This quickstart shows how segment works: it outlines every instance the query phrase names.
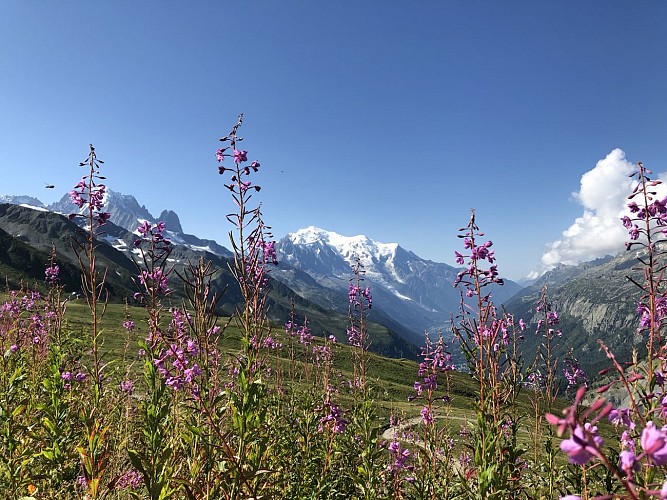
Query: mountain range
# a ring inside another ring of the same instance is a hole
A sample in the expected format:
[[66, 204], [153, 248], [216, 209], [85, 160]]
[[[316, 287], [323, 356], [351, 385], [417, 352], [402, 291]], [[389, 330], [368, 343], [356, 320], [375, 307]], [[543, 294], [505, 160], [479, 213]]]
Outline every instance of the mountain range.
[[[362, 266], [364, 283], [370, 287], [374, 298], [370, 319], [377, 324], [376, 350], [392, 356], [415, 357], [427, 331], [441, 330], [449, 336], [451, 319], [459, 312], [461, 294], [451, 285], [460, 268], [424, 259], [396, 243], [381, 243], [362, 235], [347, 236], [311, 226], [287, 235], [276, 243], [279, 265], [271, 269], [270, 294], [272, 320], [279, 322], [287, 318], [293, 302], [299, 316], [309, 318], [314, 332], [321, 335], [330, 332], [344, 338], [348, 308], [347, 289], [357, 260]], [[540, 316], [535, 311], [535, 304], [545, 286], [550, 300], [559, 313], [563, 335], [557, 340], [556, 355], [562, 359], [571, 349], [590, 372], [606, 365], [605, 355], [599, 351], [596, 338], [601, 337], [620, 358], [627, 359], [634, 349], [642, 350], [644, 341], [636, 332], [636, 304], [627, 298], [640, 296], [638, 289], [627, 280], [626, 275], [639, 273], [633, 269], [637, 257], [632, 252], [575, 266], [559, 266], [525, 288], [509, 280], [492, 290], [494, 302], [528, 323], [536, 324]], [[231, 252], [217, 242], [185, 233], [176, 213], [166, 209], [156, 218], [132, 196], [108, 191], [104, 210], [111, 212], [111, 223], [104, 227], [105, 259], [113, 264], [117, 290], [131, 286], [131, 278], [136, 272], [131, 257], [136, 228], [142, 220], [166, 222], [168, 235], [176, 245], [170, 259], [177, 270], [189, 262], [203, 257], [212, 261], [221, 271], [216, 279], [219, 288], [231, 285], [223, 304], [223, 312], [230, 313], [240, 299], [227, 268]], [[59, 215], [71, 212], [73, 206], [66, 195], [59, 201], [47, 207], [35, 198], [20, 196], [0, 196], [0, 213], [0, 239], [14, 238], [42, 252], [48, 252], [53, 241], [67, 255], [71, 236], [78, 228], [66, 218]], [[541, 344], [541, 338], [531, 333], [525, 337], [524, 361], [529, 364]]]

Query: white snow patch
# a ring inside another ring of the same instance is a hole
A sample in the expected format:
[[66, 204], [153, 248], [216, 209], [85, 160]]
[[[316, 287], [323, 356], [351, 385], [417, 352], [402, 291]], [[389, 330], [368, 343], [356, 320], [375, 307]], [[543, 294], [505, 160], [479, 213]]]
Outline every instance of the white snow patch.
[[200, 246], [188, 244], [186, 246], [193, 250], [200, 251], [205, 251], [211, 253], [216, 253], [209, 247], [211, 246]]
[[49, 210], [43, 207], [39, 207], [27, 204], [20, 204], [19, 206], [30, 209], [43, 212], [48, 212]]
[[413, 300], [409, 297], [402, 294], [396, 290], [394, 289], [390, 289], [394, 295], [403, 300], [410, 301], [412, 301]]
[[398, 243], [381, 243], [362, 235], [348, 237], [337, 233], [310, 226], [288, 235], [293, 244], [310, 245], [321, 242], [330, 246], [351, 265], [355, 264], [358, 257], [368, 275], [372, 273], [381, 281], [385, 281], [382, 276], [382, 269], [387, 271], [395, 281], [402, 282], [395, 269], [393, 261], [398, 247]]

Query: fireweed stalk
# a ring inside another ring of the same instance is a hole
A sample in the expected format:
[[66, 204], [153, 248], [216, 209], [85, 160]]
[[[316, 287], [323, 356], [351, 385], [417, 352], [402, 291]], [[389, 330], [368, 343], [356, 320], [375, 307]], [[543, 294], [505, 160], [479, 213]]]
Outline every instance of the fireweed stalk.
[[35, 482], [40, 486], [39, 490], [53, 495], [74, 494], [74, 487], [72, 480], [77, 474], [80, 466], [76, 446], [80, 438], [81, 426], [76, 418], [86, 386], [89, 377], [83, 372], [80, 363], [82, 355], [80, 342], [64, 324], [64, 315], [68, 300], [62, 300], [63, 287], [59, 282], [60, 269], [57, 263], [55, 247], [53, 247], [45, 272], [45, 280], [48, 287], [48, 292], [45, 298], [45, 324], [48, 335], [48, 349], [45, 354], [45, 368], [40, 377], [35, 394], [37, 401], [35, 407], [38, 424], [32, 431], [40, 443], [39, 451], [34, 458], [32, 468], [42, 480]]
[[105, 162], [98, 159], [94, 148], [91, 143], [88, 156], [80, 165], [89, 169], [88, 174], [82, 177], [69, 194], [71, 201], [79, 208], [79, 213], [70, 215], [70, 218], [83, 217], [88, 227], [83, 240], [74, 240], [73, 247], [82, 271], [82, 290], [92, 315], [91, 326], [91, 338], [92, 366], [89, 370], [92, 377], [92, 397], [88, 408], [83, 410], [82, 418], [86, 431], [86, 445], [78, 447], [83, 467], [83, 478], [87, 492], [95, 500], [103, 494], [101, 488], [104, 476], [110, 463], [111, 445], [108, 435], [110, 427], [101, 414], [102, 400], [105, 395], [103, 384], [104, 378], [104, 367], [99, 350], [103, 340], [99, 324], [106, 310], [108, 295], [106, 284], [106, 268], [100, 276], [96, 259], [97, 237], [103, 233], [101, 229], [111, 216], [102, 210], [105, 202], [106, 186], [102, 181], [106, 178], [100, 174], [101, 165]]
[[[533, 447], [533, 465], [538, 468], [542, 480], [535, 486], [546, 491], [545, 494], [551, 497], [555, 494], [557, 469], [556, 462], [557, 449], [553, 446], [553, 429], [547, 425], [545, 436], [544, 425], [544, 414], [552, 411], [558, 395], [560, 380], [557, 376], [558, 372], [559, 360], [554, 355], [557, 339], [561, 337], [562, 333], [560, 329], [556, 329], [559, 323], [558, 313], [548, 299], [547, 287], [544, 286], [535, 307], [535, 316], [537, 320], [534, 335], [542, 338], [527, 377], [527, 386], [530, 390], [528, 396], [533, 412], [533, 427], [531, 432]], [[521, 328], [525, 330], [526, 326], [524, 322], [520, 321]]]
[[648, 413], [658, 407], [658, 398], [649, 396], [664, 379], [660, 375], [667, 371], [665, 359], [667, 355], [667, 348], [662, 341], [661, 330], [667, 318], [667, 291], [664, 278], [665, 262], [665, 243], [667, 239], [667, 198], [657, 199], [656, 187], [663, 183], [659, 180], [652, 180], [649, 176], [653, 174], [639, 162], [636, 171], [630, 175], [638, 180], [628, 198], [630, 200], [627, 206], [631, 214], [620, 219], [629, 232], [630, 241], [626, 245], [627, 251], [639, 249], [637, 258], [642, 266], [644, 281], [640, 282], [628, 275], [628, 279], [640, 288], [642, 295], [636, 309], [640, 317], [638, 332], [647, 334], [647, 363], [644, 372], [646, 393], [641, 395], [646, 399]]
[[354, 379], [352, 383], [353, 397], [353, 406], [350, 419], [350, 429], [356, 440], [355, 449], [349, 449], [350, 454], [356, 453], [360, 455], [356, 468], [357, 472], [353, 477], [358, 494], [362, 498], [367, 499], [376, 498], [385, 479], [377, 473], [380, 467], [382, 448], [379, 444], [380, 431], [376, 416], [376, 406], [371, 396], [371, 389], [367, 381], [367, 361], [370, 342], [368, 334], [368, 316], [373, 304], [370, 288], [363, 286], [364, 269], [358, 257], [352, 269], [353, 275], [350, 281], [348, 294], [349, 302], [349, 326], [347, 330], [348, 342], [353, 348]]
[[[264, 462], [268, 453], [268, 429], [266, 423], [266, 388], [261, 376], [264, 340], [270, 336], [270, 326], [267, 317], [268, 265], [277, 263], [274, 242], [270, 240], [269, 228], [263, 222], [260, 207], [251, 207], [252, 194], [260, 191], [261, 187], [252, 181], [252, 176], [259, 171], [260, 165], [258, 161], [248, 162], [246, 150], [237, 149], [242, 139], [237, 135], [243, 119], [242, 113], [232, 131], [219, 141], [229, 145], [217, 150], [218, 174], [229, 176], [225, 186], [230, 192], [237, 211], [226, 216], [233, 228], [229, 235], [234, 257], [229, 267], [240, 289], [243, 303], [239, 306], [235, 314], [235, 320], [241, 332], [242, 352], [237, 356], [235, 371], [237, 375], [233, 385], [227, 392], [232, 425], [236, 437], [234, 459], [244, 467], [242, 472], [233, 472], [230, 478], [228, 497], [233, 498], [252, 496], [256, 498], [269, 482]], [[231, 167], [224, 166], [226, 158], [231, 158]]]
[[372, 307], [372, 298], [369, 287], [364, 287], [363, 284], [365, 271], [358, 257], [355, 264], [352, 268], [354, 277], [350, 279], [349, 290], [349, 319], [350, 323], [347, 330], [348, 342], [353, 348], [354, 358], [354, 386], [360, 388], [365, 397], [367, 393], [366, 374], [366, 362], [368, 348], [370, 347], [367, 331], [367, 317], [369, 312]]
[[[491, 240], [480, 244], [477, 239], [483, 237], [475, 221], [475, 212], [471, 210], [471, 216], [467, 226], [461, 229], [458, 237], [463, 239], [466, 254], [456, 253], [456, 262], [467, 267], [458, 273], [454, 285], [461, 287], [461, 310], [457, 323], [452, 326], [453, 332], [461, 347], [473, 375], [479, 385], [479, 401], [477, 405], [477, 423], [472, 433], [476, 481], [466, 485], [469, 494], [477, 498], [505, 498], [519, 487], [514, 479], [517, 475], [518, 457], [521, 453], [516, 444], [517, 415], [507, 409], [513, 407], [520, 388], [520, 368], [508, 345], [517, 336], [510, 333], [514, 326], [513, 318], [506, 316], [499, 317], [487, 287], [493, 284], [502, 286], [503, 280], [499, 278]], [[490, 265], [487, 270], [483, 265], [486, 260]]]
[[[418, 380], [414, 382], [415, 395], [409, 399], [418, 402], [421, 407], [421, 443], [416, 441], [415, 459], [408, 470], [411, 476], [403, 478], [412, 486], [407, 491], [413, 491], [416, 498], [447, 498], [454, 474], [452, 456], [453, 442], [446, 433], [449, 414], [450, 392], [449, 372], [454, 369], [451, 355], [448, 351], [441, 332], [439, 332], [437, 340], [433, 342], [427, 332], [421, 354], [422, 360], [419, 365]], [[395, 475], [406, 469], [406, 460], [395, 461], [392, 473]], [[437, 417], [443, 418], [445, 425], [439, 428], [436, 422]], [[403, 451], [402, 458], [406, 455]]]
[[[138, 237], [133, 244], [139, 251], [140, 259], [133, 258], [138, 273], [135, 280], [138, 290], [135, 294], [135, 299], [144, 304], [148, 315], [148, 337], [139, 343], [143, 361], [143, 378], [147, 395], [139, 405], [138, 411], [141, 418], [142, 431], [139, 437], [138, 447], [128, 449], [128, 455], [133, 466], [141, 475], [145, 490], [151, 500], [160, 500], [174, 494], [176, 490], [173, 483], [175, 438], [172, 431], [174, 423], [174, 394], [170, 393], [179, 383], [178, 375], [171, 373], [172, 357], [177, 354], [179, 348], [175, 341], [164, 334], [162, 325], [163, 301], [171, 292], [168, 280], [170, 272], [167, 261], [172, 249], [170, 240], [164, 236], [165, 224], [161, 222], [154, 225], [144, 221], [137, 229]], [[126, 384], [120, 387], [126, 392], [132, 389]], [[133, 496], [140, 498], [137, 492], [132, 492]]]
[[[627, 251], [639, 247], [637, 258], [642, 265], [643, 281], [628, 276], [629, 280], [638, 286], [642, 293], [636, 312], [640, 315], [638, 333], [647, 333], [647, 359], [645, 363], [637, 363], [636, 352], [632, 363], [621, 364], [601, 339], [598, 343], [605, 352], [618, 376], [609, 383], [599, 388], [597, 392], [603, 395], [612, 385], [622, 384], [630, 406], [616, 408], [599, 398], [588, 411], [580, 412], [577, 407], [586, 393], [586, 385], [579, 388], [573, 405], [565, 410], [563, 419], [547, 414], [548, 421], [557, 427], [558, 436], [569, 430], [570, 438], [560, 444], [571, 462], [582, 466], [592, 461], [601, 465], [615, 477], [619, 486], [626, 492], [622, 498], [640, 499], [657, 497], [667, 499], [667, 482], [659, 483], [664, 480], [664, 467], [667, 463], [667, 444], [665, 390], [665, 349], [662, 344], [661, 329], [667, 316], [667, 301], [663, 279], [664, 265], [664, 244], [667, 231], [667, 198], [657, 199], [656, 187], [662, 182], [650, 179], [651, 172], [638, 162], [637, 169], [631, 176], [637, 178], [627, 205], [631, 215], [620, 218], [631, 239], [626, 245]], [[622, 432], [620, 439], [620, 453], [611, 448], [605, 448], [594, 425], [604, 415]], [[600, 413], [589, 422], [588, 417], [596, 411]]]
[[92, 328], [91, 345], [93, 360], [92, 374], [93, 378], [93, 404], [98, 404], [101, 396], [102, 388], [102, 363], [99, 350], [102, 341], [99, 323], [105, 312], [108, 293], [105, 285], [107, 269], [100, 277], [96, 261], [96, 250], [97, 244], [96, 237], [102, 234], [100, 229], [108, 220], [111, 214], [103, 211], [105, 201], [106, 185], [100, 182], [106, 179], [100, 172], [100, 167], [104, 162], [98, 159], [94, 148], [91, 143], [88, 157], [80, 165], [88, 168], [90, 172], [81, 179], [69, 193], [71, 201], [79, 208], [79, 213], [70, 215], [71, 219], [78, 217], [84, 217], [88, 226], [84, 241], [75, 240], [72, 245], [82, 270], [82, 289], [92, 315]]
[[29, 437], [28, 428], [30, 392], [29, 380], [31, 343], [35, 337], [31, 327], [35, 313], [38, 296], [20, 291], [12, 291], [8, 299], [0, 307], [0, 340], [2, 351], [0, 362], [0, 487], [3, 491], [10, 492], [10, 498], [20, 498], [20, 494], [30, 482], [28, 466], [31, 458], [31, 449], [33, 445]]

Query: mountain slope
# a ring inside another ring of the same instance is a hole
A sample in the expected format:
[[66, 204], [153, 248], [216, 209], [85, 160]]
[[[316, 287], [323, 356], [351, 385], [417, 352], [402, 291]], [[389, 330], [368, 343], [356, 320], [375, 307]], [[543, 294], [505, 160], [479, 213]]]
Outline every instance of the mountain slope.
[[631, 360], [633, 349], [637, 349], [641, 358], [645, 353], [645, 339], [637, 331], [639, 318], [636, 312], [636, 304], [642, 294], [639, 288], [628, 280], [629, 276], [641, 283], [644, 275], [638, 266], [635, 252], [625, 252], [615, 257], [609, 257], [575, 266], [562, 266], [543, 276], [532, 286], [520, 292], [506, 304], [507, 310], [527, 322], [531, 322], [533, 331], [526, 335], [524, 354], [527, 364], [532, 361], [535, 351], [539, 348], [542, 338], [533, 334], [535, 326], [541, 315], [534, 311], [543, 286], [547, 287], [548, 300], [558, 312], [562, 337], [556, 339], [555, 356], [562, 359], [571, 349], [589, 375], [594, 376], [598, 370], [609, 366], [606, 356], [599, 348], [597, 340], [601, 338], [621, 362]]
[[[275, 277], [311, 299], [331, 306], [340, 311], [347, 309], [344, 291], [348, 286], [357, 257], [363, 266], [365, 283], [371, 286], [374, 299], [373, 313], [384, 316], [408, 329], [408, 340], [419, 345], [423, 343], [424, 331], [442, 326], [447, 331], [450, 317], [458, 311], [460, 302], [459, 292], [452, 285], [459, 269], [448, 265], [424, 259], [394, 243], [380, 243], [362, 235], [349, 237], [314, 227], [309, 227], [288, 235], [276, 244], [279, 260], [307, 275], [308, 279], [301, 274], [286, 270], [279, 271]], [[510, 281], [503, 287], [495, 287], [493, 291], [494, 297], [499, 304], [516, 293], [521, 287]], [[321, 292], [322, 286], [329, 292]]]
[[[16, 205], [0, 204], [0, 277], [15, 288], [23, 281], [42, 283], [44, 279], [44, 269], [53, 245], [57, 248], [57, 261], [61, 268], [62, 282], [68, 292], [79, 292], [81, 283], [79, 266], [71, 243], [76, 239], [85, 238], [85, 233], [79, 226], [62, 215], [45, 210]], [[139, 259], [132, 241], [137, 237], [127, 230], [108, 221], [98, 239], [97, 254], [100, 271], [107, 269], [108, 288], [112, 299], [121, 301], [132, 296], [136, 288], [131, 278], [137, 274], [136, 267], [131, 258]], [[222, 295], [219, 305], [221, 314], [232, 314], [241, 303], [241, 294], [229, 270], [229, 259], [195, 245], [175, 244], [169, 257], [169, 266], [172, 272], [171, 287], [174, 292], [169, 300], [179, 306], [183, 298], [183, 285], [176, 273], [183, 275], [188, 263], [195, 263], [201, 258], [212, 263], [218, 270], [213, 279], [213, 290]], [[304, 299], [283, 284], [270, 277], [268, 285], [269, 291], [268, 305], [270, 318], [274, 323], [283, 324], [289, 319], [293, 301], [297, 317], [301, 323], [308, 317], [312, 332], [317, 335], [334, 334], [342, 341], [346, 340], [345, 332], [348, 321], [346, 314], [333, 312]], [[416, 359], [418, 350], [390, 328], [373, 322], [369, 327], [373, 351], [383, 355]], [[172, 233], [172, 237], [178, 242], [181, 238]]]
[[[166, 235], [177, 245], [190, 246], [193, 250], [206, 251], [224, 257], [231, 257], [231, 252], [227, 249], [213, 240], [203, 239], [191, 234], [184, 233], [178, 215], [172, 210], [163, 210], [158, 218], [153, 216], [144, 205], [140, 205], [134, 196], [121, 194], [112, 190], [106, 190], [104, 210], [110, 213], [110, 222], [130, 232], [135, 232], [138, 226], [144, 221], [148, 221], [153, 224], [161, 221], [165, 222], [167, 231]], [[51, 211], [63, 214], [77, 212], [68, 195], [65, 195], [57, 202], [46, 207]]]
[[[80, 273], [77, 258], [72, 246], [74, 237], [80, 241], [83, 236], [81, 229], [66, 217], [42, 209], [38, 210], [18, 205], [0, 204], [0, 230], [31, 249], [21, 249], [23, 255], [39, 255], [39, 257], [30, 257], [31, 267], [20, 264], [23, 260], [13, 261], [16, 271], [23, 269], [26, 276], [44, 279], [43, 273], [51, 250], [55, 245], [57, 253], [57, 262], [70, 277], [65, 277], [64, 284], [71, 286], [70, 292], [78, 292], [80, 288]], [[101, 271], [107, 270], [108, 288], [112, 299], [121, 300], [127, 296], [128, 290], [135, 290], [131, 277], [136, 273], [133, 265], [123, 254], [108, 245], [100, 244], [98, 248], [98, 264]], [[42, 259], [41, 272], [33, 268], [38, 265], [36, 259]]]

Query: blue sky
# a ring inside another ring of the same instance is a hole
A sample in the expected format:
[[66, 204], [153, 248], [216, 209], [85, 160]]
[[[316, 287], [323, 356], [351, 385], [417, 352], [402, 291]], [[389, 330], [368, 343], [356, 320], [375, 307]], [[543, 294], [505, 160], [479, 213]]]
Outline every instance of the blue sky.
[[[313, 1], [197, 1], [110, 2], [9, 0], [3, 3], [0, 19], [0, 150], [1, 194], [32, 194], [48, 204], [70, 189], [82, 174], [78, 166], [92, 141], [105, 165], [109, 188], [136, 196], [154, 215], [166, 208], [176, 210], [186, 231], [227, 243], [225, 214], [234, 208], [216, 170], [214, 152], [240, 112], [245, 112], [244, 148], [262, 164], [260, 201], [277, 238], [311, 224], [346, 235], [364, 234], [383, 242], [397, 242], [423, 257], [453, 264], [453, 252], [459, 246], [455, 231], [467, 222], [471, 206], [476, 209], [479, 224], [495, 243], [501, 274], [517, 279], [548, 264], [593, 258], [610, 247], [598, 219], [617, 217], [622, 197], [610, 201], [606, 194], [619, 173], [638, 160], [659, 172], [667, 170], [666, 2], [637, 2]], [[590, 171], [588, 190], [580, 196], [582, 176]], [[582, 243], [574, 233], [588, 233], [600, 236]], [[45, 190], [44, 183], [56, 184], [55, 190]]]

